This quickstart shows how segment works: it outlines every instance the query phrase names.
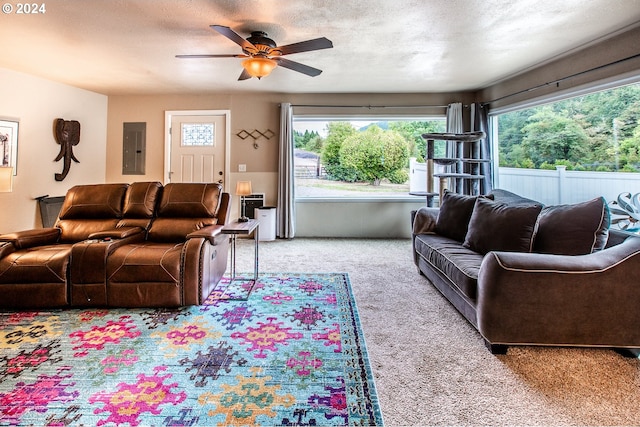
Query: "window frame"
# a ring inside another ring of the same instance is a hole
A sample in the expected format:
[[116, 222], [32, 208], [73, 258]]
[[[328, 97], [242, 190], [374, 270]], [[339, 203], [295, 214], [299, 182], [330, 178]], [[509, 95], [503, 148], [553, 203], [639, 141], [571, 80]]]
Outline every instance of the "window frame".
[[498, 120], [499, 116], [509, 113], [551, 104], [582, 96], [584, 96], [636, 84], [640, 84], [640, 71], [636, 71], [600, 80], [590, 83], [557, 91], [553, 93], [520, 101], [512, 104], [508, 104], [494, 109], [489, 109], [488, 119], [492, 158], [491, 166], [493, 177], [493, 188], [500, 188], [500, 181]]
[[[368, 122], [391, 121], [429, 121], [442, 120], [446, 124], [446, 112], [440, 113], [416, 114], [381, 114], [377, 113], [365, 114], [360, 113], [356, 114], [338, 114], [334, 113], [326, 114], [308, 114], [294, 113], [292, 119], [294, 132], [296, 131], [295, 127], [296, 122], [325, 122], [338, 121], [345, 122], [364, 121]], [[399, 202], [415, 202], [421, 200], [416, 196], [410, 195], [408, 191], [402, 195], [364, 196], [340, 196], [336, 195], [322, 196], [298, 196], [296, 191], [297, 187], [297, 178], [293, 175], [295, 202], [307, 203], [312, 202], [378, 202], [382, 201]], [[291, 143], [294, 144], [293, 133]]]

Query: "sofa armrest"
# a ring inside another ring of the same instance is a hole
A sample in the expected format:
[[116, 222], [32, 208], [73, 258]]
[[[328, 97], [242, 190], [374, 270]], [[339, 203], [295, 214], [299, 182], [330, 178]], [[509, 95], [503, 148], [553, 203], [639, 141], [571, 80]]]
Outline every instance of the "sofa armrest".
[[439, 211], [439, 208], [427, 207], [422, 207], [417, 210], [413, 219], [412, 229], [414, 235], [429, 233], [434, 232]]
[[540, 343], [552, 345], [580, 345], [618, 347], [640, 347], [640, 329], [636, 327], [640, 322], [640, 285], [640, 238], [631, 238], [618, 245], [592, 254], [575, 256], [528, 253], [490, 252], [484, 258], [479, 272], [477, 306], [479, 331], [490, 343], [503, 344], [523, 344]]
[[610, 228], [608, 232], [608, 236], [606, 246], [606, 248], [614, 246], [619, 244], [626, 240], [626, 239], [634, 237], [638, 237], [639, 236], [626, 231]]
[[9, 242], [0, 242], [0, 259], [5, 258], [3, 257], [7, 256], [12, 253], [16, 250], [15, 246]]
[[202, 228], [196, 231], [190, 233], [186, 236], [187, 240], [195, 238], [203, 238], [209, 240], [210, 244], [215, 244], [215, 238], [221, 234], [221, 230], [223, 229], [223, 225], [210, 225]]
[[89, 239], [98, 239], [103, 240], [107, 238], [112, 239], [121, 239], [132, 236], [139, 233], [144, 233], [144, 229], [137, 227], [124, 227], [107, 230], [102, 231], [93, 233], [89, 235]]
[[187, 235], [187, 239], [182, 250], [181, 263], [181, 279], [183, 286], [183, 305], [202, 304], [223, 276], [227, 266], [227, 257], [229, 249], [229, 236], [221, 233], [224, 225], [210, 225], [202, 228]]
[[9, 242], [13, 244], [16, 249], [23, 249], [33, 247], [53, 244], [57, 242], [61, 231], [59, 228], [43, 228], [41, 229], [36, 229], [20, 231], [17, 232], [0, 235], [0, 242]]

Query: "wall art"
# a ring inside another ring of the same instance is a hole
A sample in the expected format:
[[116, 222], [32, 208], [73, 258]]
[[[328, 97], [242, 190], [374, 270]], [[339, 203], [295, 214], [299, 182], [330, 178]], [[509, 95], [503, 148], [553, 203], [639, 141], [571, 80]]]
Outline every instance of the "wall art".
[[80, 143], [80, 123], [77, 121], [58, 118], [54, 123], [54, 134], [56, 141], [60, 146], [60, 151], [58, 155], [53, 161], [59, 161], [64, 159], [63, 166], [63, 170], [61, 174], [55, 173], [55, 181], [60, 181], [64, 180], [70, 169], [72, 159], [75, 163], [79, 163], [79, 160], [74, 156], [72, 148]]
[[17, 174], [17, 157], [18, 135], [18, 127], [19, 121], [0, 119], [0, 167], [12, 167], [14, 176]]

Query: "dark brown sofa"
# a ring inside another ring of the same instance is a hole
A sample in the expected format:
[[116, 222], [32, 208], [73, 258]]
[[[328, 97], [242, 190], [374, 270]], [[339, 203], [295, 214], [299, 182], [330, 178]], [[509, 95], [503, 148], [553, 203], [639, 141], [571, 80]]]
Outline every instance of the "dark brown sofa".
[[229, 215], [230, 197], [219, 184], [168, 184], [163, 187], [159, 182], [140, 182], [131, 184], [104, 184], [75, 186], [68, 191], [55, 227], [21, 231], [0, 236], [0, 307], [10, 309], [79, 306], [138, 307], [172, 307], [202, 304], [224, 274], [227, 265], [228, 237], [220, 233]]
[[441, 208], [422, 208], [412, 215], [414, 260], [419, 270], [481, 334], [492, 354], [505, 354], [508, 346], [521, 345], [609, 347], [619, 350], [640, 349], [640, 238], [609, 229], [609, 214], [606, 202], [601, 198], [574, 205], [545, 206], [502, 190], [496, 190], [487, 198], [445, 194]]

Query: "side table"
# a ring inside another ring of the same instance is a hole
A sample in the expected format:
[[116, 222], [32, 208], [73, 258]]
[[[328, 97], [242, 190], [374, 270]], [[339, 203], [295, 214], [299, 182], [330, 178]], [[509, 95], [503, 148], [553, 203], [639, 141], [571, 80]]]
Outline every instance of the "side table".
[[221, 231], [221, 233], [230, 235], [231, 241], [231, 276], [230, 283], [236, 279], [236, 240], [238, 235], [248, 235], [254, 232], [254, 274], [253, 279], [249, 279], [252, 283], [247, 295], [247, 299], [249, 297], [258, 279], [259, 257], [258, 258], [259, 248], [259, 240], [258, 236], [259, 228], [259, 221], [254, 219], [249, 219], [248, 221], [244, 222], [235, 221], [225, 225]]

